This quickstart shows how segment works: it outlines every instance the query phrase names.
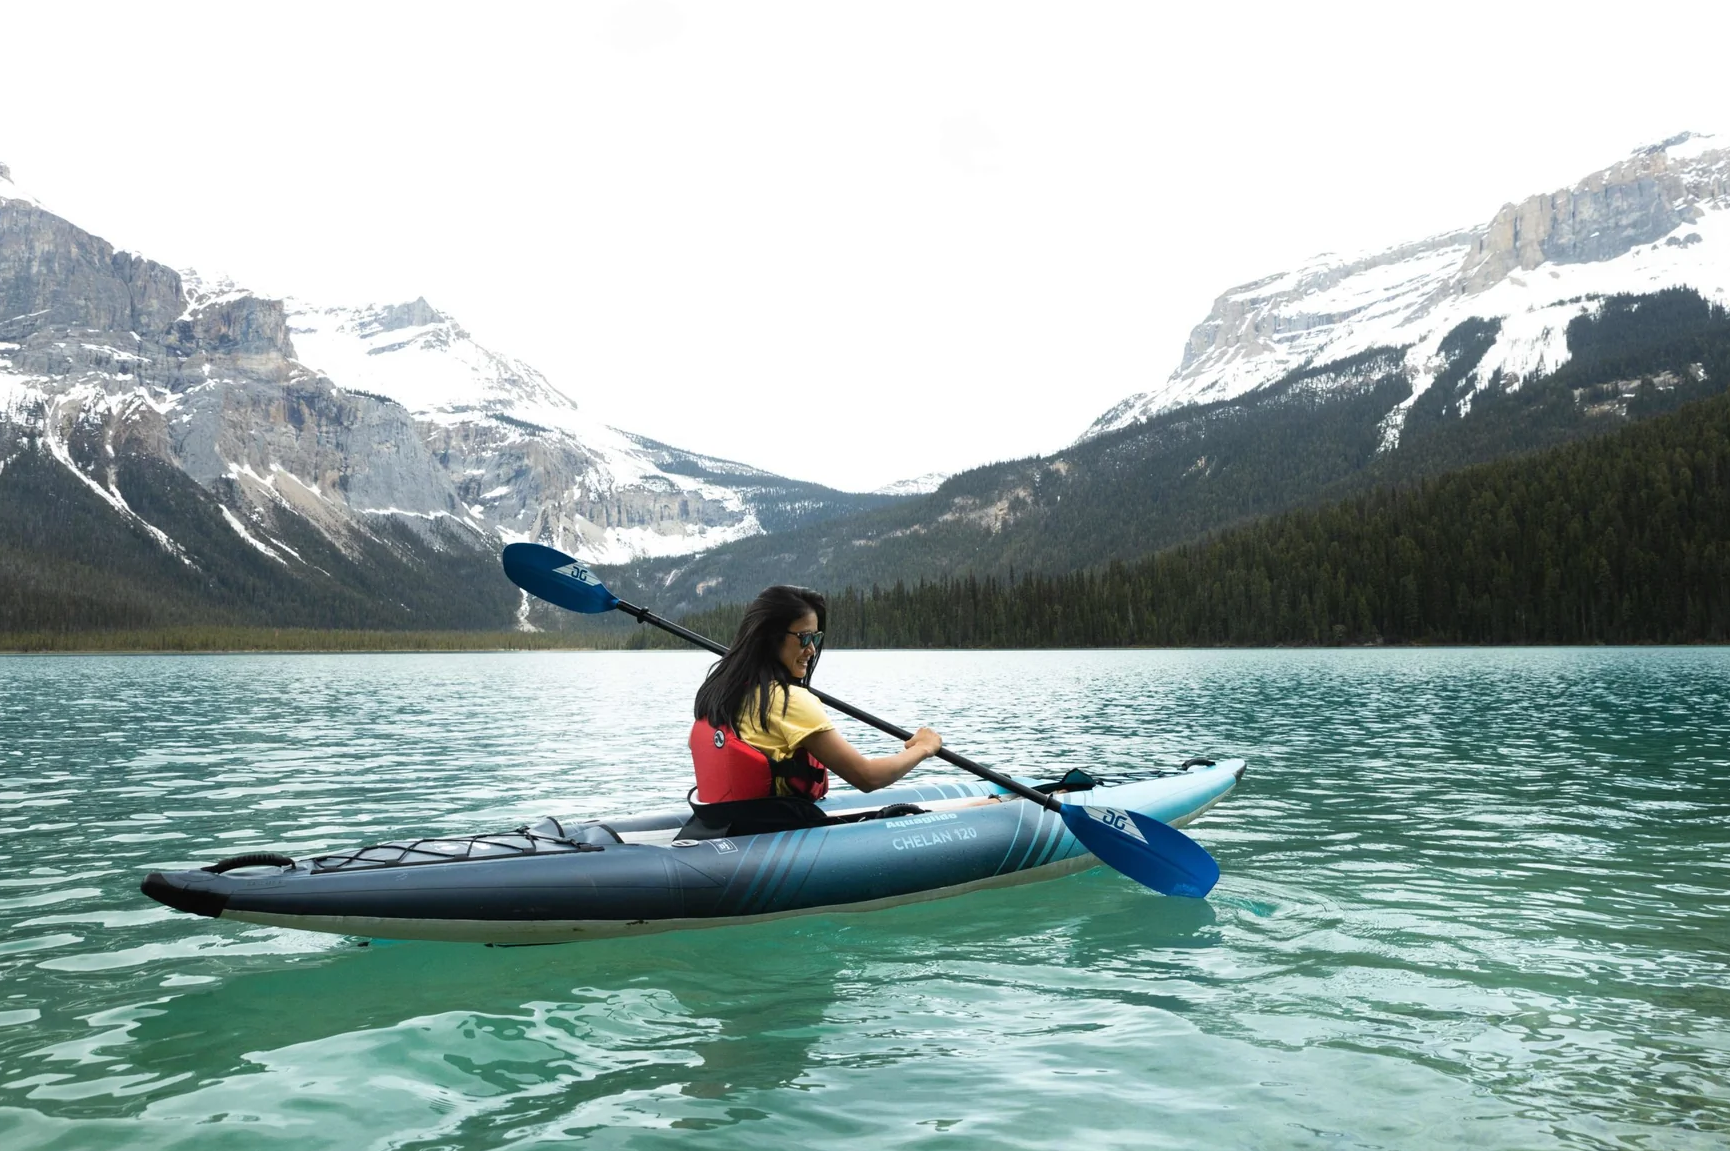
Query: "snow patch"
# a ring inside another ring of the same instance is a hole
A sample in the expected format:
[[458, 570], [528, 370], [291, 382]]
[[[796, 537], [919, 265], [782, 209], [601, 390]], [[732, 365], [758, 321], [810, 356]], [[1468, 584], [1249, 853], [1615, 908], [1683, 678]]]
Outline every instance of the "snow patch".
[[531, 623], [528, 617], [531, 606], [531, 600], [529, 594], [523, 590], [520, 594], [520, 601], [516, 616], [516, 630], [527, 633], [537, 633], [544, 630]]
[[252, 535], [228, 507], [224, 505], [218, 505], [224, 518], [232, 529], [244, 540], [253, 547], [273, 559], [287, 566], [287, 561], [273, 549]]
[[874, 490], [871, 494], [892, 495], [898, 496], [928, 494], [936, 491], [952, 473], [933, 472], [894, 482]]
[[60, 413], [56, 410], [43, 422], [42, 441], [48, 448], [52, 457], [62, 464], [70, 473], [116, 511], [140, 526], [166, 551], [190, 567], [196, 567], [180, 546], [164, 532], [131, 509], [118, 489], [113, 467], [109, 468], [106, 487], [79, 468], [71, 455], [69, 446], [57, 433]]
[[1489, 385], [1499, 374], [1510, 387], [1545, 376], [1561, 367], [1570, 357], [1566, 336], [1568, 324], [1579, 315], [1596, 313], [1602, 306], [1601, 299], [1571, 303], [1561, 303], [1504, 317], [1498, 337], [1469, 377], [1473, 392]]
[[460, 518], [447, 511], [422, 512], [393, 507], [383, 508], [357, 508], [352, 510], [365, 515], [385, 515], [400, 516], [431, 521], [441, 518], [449, 518], [455, 520]]
[[44, 209], [42, 202], [22, 188], [15, 182], [7, 165], [0, 163], [0, 202], [13, 201], [21, 201], [39, 209]]
[[1671, 141], [1655, 147], [1662, 149], [1671, 161], [1682, 162], [1695, 160], [1709, 152], [1730, 148], [1730, 137], [1704, 133], [1685, 132]]

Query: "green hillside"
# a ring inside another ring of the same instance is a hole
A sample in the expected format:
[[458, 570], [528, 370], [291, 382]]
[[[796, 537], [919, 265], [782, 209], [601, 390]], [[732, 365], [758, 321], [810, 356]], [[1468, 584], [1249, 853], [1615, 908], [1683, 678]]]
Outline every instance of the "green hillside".
[[[422, 535], [389, 517], [380, 517], [370, 536], [356, 536], [346, 553], [298, 516], [284, 516], [276, 529], [296, 557], [297, 570], [246, 545], [224, 519], [219, 499], [174, 467], [122, 445], [113, 458], [114, 489], [137, 514], [169, 536], [182, 551], [172, 555], [136, 521], [122, 516], [88, 484], [80, 481], [24, 426], [0, 423], [0, 633], [63, 633], [95, 630], [246, 626], [402, 630], [504, 628], [511, 622], [519, 596], [499, 574], [493, 549], [472, 532], [435, 523]], [[89, 472], [104, 458], [104, 445], [76, 437], [66, 450]]]
[[[1730, 641], [1730, 396], [1717, 396], [1605, 437], [1461, 471], [1396, 490], [1377, 490], [1318, 509], [1288, 513], [1130, 564], [1117, 563], [1076, 573], [1009, 580], [965, 578], [834, 595], [828, 631], [836, 645], [966, 647], [1380, 643], [1654, 643]], [[693, 628], [727, 634], [736, 609], [688, 617]]]

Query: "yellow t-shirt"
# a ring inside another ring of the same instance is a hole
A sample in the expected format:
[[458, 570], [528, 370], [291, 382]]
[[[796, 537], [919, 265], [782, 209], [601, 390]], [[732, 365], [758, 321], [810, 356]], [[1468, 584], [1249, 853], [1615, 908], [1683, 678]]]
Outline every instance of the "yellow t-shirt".
[[[808, 736], [835, 729], [819, 700], [806, 687], [794, 685], [788, 690], [777, 684], [770, 688], [769, 717], [767, 729], [758, 725], [757, 692], [747, 696], [737, 721], [735, 729], [739, 738], [775, 760], [789, 759]], [[787, 706], [783, 714], [782, 701], [785, 696]]]

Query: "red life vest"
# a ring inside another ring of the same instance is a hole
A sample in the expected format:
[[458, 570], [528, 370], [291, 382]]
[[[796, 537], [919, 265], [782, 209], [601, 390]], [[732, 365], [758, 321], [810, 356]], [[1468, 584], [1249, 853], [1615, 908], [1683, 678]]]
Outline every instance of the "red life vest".
[[828, 770], [802, 749], [786, 760], [771, 760], [764, 752], [740, 739], [731, 725], [717, 728], [700, 718], [693, 725], [689, 740], [697, 782], [697, 802], [707, 804], [781, 796], [797, 797], [815, 801], [824, 798], [828, 789]]

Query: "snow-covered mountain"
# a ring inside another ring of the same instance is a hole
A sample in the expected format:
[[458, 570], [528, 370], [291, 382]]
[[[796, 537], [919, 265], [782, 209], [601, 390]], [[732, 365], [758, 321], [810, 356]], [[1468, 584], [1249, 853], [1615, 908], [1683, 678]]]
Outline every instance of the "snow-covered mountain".
[[931, 472], [917, 476], [896, 481], [874, 490], [874, 494], [900, 496], [923, 495], [935, 492], [952, 473], [942, 472]]
[[61, 463], [68, 477], [194, 569], [199, 558], [135, 507], [121, 479], [121, 456], [159, 460], [215, 497], [237, 545], [291, 568], [304, 564], [286, 520], [309, 524], [344, 555], [356, 555], [387, 521], [441, 548], [466, 545], [485, 551], [512, 540], [541, 539], [598, 564], [681, 554], [834, 512], [881, 505], [886, 497], [843, 493], [672, 447], [604, 425], [529, 365], [479, 345], [459, 324], [421, 301], [341, 308], [267, 298], [226, 280], [207, 281], [113, 247], [44, 208], [0, 166], [0, 432], [0, 475], [21, 444]]
[[652, 443], [594, 419], [530, 365], [480, 346], [465, 329], [422, 299], [400, 304], [328, 308], [292, 298], [286, 302], [288, 329], [299, 360], [349, 391], [370, 393], [398, 403], [410, 413], [452, 479], [467, 518], [508, 540], [545, 539], [598, 564], [701, 550], [765, 530], [751, 497], [788, 481], [742, 464], [684, 453], [701, 467], [664, 468]]
[[[1498, 378], [1510, 387], [1557, 369], [1568, 357], [1567, 322], [1611, 295], [1686, 286], [1719, 303], [1730, 302], [1730, 136], [1682, 133], [1582, 179], [1572, 187], [1507, 204], [1487, 223], [1369, 254], [1345, 257], [1325, 254], [1296, 269], [1231, 289], [1217, 299], [1208, 317], [1193, 329], [1177, 369], [1163, 385], [1123, 401], [1094, 421], [1084, 440], [1187, 405], [1234, 399], [1301, 369], [1319, 367], [1377, 347], [1402, 348], [1414, 400], [1447, 365], [1439, 345], [1447, 334], [1471, 316], [1502, 321], [1496, 341], [1474, 370], [1466, 395]], [[1392, 413], [1385, 430], [1388, 444], [1396, 443], [1407, 408]]]

